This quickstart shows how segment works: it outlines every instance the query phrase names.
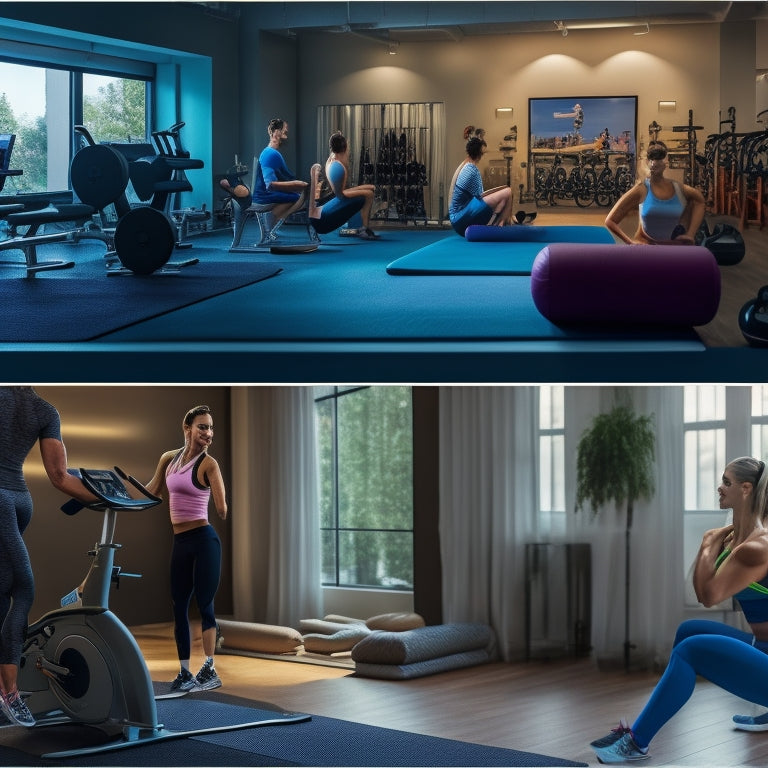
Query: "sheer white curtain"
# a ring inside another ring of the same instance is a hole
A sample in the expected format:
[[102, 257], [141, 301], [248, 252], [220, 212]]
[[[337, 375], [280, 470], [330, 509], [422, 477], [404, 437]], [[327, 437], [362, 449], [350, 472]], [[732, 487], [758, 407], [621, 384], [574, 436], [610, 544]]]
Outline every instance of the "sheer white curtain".
[[443, 568], [443, 615], [445, 621], [477, 621], [490, 624], [496, 632], [501, 656], [506, 660], [521, 656], [525, 647], [524, 607], [525, 603], [524, 548], [534, 524], [536, 497], [535, 391], [525, 387], [446, 387], [440, 389], [440, 537]]
[[234, 615], [240, 620], [298, 626], [299, 619], [322, 614], [317, 479], [315, 457], [315, 431], [313, 391], [311, 387], [247, 387], [232, 389], [233, 433], [233, 480], [232, 503]]
[[[663, 665], [667, 660], [677, 626], [684, 617], [683, 546], [683, 466], [682, 389], [677, 387], [624, 387], [622, 395], [628, 395], [636, 413], [644, 415], [653, 414], [656, 433], [656, 492], [653, 499], [635, 504], [630, 541], [630, 641], [636, 646], [631, 657], [635, 663]], [[616, 661], [623, 659], [624, 617], [625, 509], [614, 508], [602, 509], [594, 519], [588, 509], [578, 515], [569, 514], [569, 540], [589, 540], [592, 550], [592, 636], [593, 654], [597, 660]], [[566, 455], [575, 457], [578, 441], [598, 413], [609, 411], [615, 403], [617, 391], [614, 387], [573, 387], [566, 391]], [[569, 509], [573, 509], [575, 485], [575, 458], [567, 467]]]
[[[554, 541], [554, 536], [538, 519], [537, 389], [525, 387], [447, 387], [440, 389], [440, 535], [443, 570], [443, 612], [445, 621], [483, 621], [494, 626], [504, 659], [520, 658], [525, 648], [524, 608], [525, 604], [524, 552], [526, 543]], [[638, 414], [653, 414], [656, 427], [656, 497], [636, 504], [631, 539], [630, 641], [636, 646], [631, 657], [637, 662], [663, 664], [668, 657], [676, 627], [683, 618], [682, 540], [683, 480], [682, 389], [671, 387], [624, 388]], [[617, 392], [611, 387], [567, 387], [566, 392], [566, 542], [590, 542], [592, 551], [592, 655], [599, 660], [622, 660], [624, 639], [624, 588], [625, 510], [603, 509], [595, 519], [588, 513], [574, 515], [576, 445], [596, 414], [612, 409]]]

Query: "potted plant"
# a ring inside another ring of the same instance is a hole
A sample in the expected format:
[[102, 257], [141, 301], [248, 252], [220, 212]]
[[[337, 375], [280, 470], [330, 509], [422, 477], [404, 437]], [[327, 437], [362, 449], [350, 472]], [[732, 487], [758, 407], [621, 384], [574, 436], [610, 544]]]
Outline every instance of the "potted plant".
[[630, 650], [632, 646], [629, 639], [630, 569], [630, 536], [633, 520], [634, 504], [641, 499], [649, 499], [655, 491], [654, 469], [655, 451], [655, 434], [653, 416], [636, 415], [629, 404], [617, 403], [610, 412], [597, 415], [588, 429], [582, 435], [577, 446], [577, 482], [575, 512], [579, 512], [588, 504], [593, 516], [612, 501], [618, 510], [626, 504], [625, 535], [625, 627], [624, 658], [625, 670], [629, 669]]

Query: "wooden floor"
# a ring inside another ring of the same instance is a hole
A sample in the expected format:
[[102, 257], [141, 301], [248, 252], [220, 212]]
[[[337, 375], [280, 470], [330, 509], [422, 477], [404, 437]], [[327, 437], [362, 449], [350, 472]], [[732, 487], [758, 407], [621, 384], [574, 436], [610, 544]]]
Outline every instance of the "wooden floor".
[[[738, 326], [738, 314], [746, 302], [755, 298], [760, 287], [768, 284], [768, 226], [761, 230], [754, 224], [742, 229], [746, 250], [744, 259], [737, 265], [721, 266], [722, 288], [720, 305], [716, 317], [708, 324], [695, 329], [707, 347], [743, 347], [748, 346]], [[575, 224], [603, 225], [607, 209], [598, 210], [593, 208], [581, 209], [574, 207], [561, 206], [551, 210], [539, 209], [536, 224], [566, 225]], [[719, 222], [729, 223], [739, 228], [739, 222], [735, 217], [708, 215], [707, 220], [711, 230]], [[622, 227], [632, 235], [636, 229], [637, 216], [627, 218]]]
[[[215, 663], [223, 683], [222, 692], [251, 699], [257, 707], [313, 714], [434, 736], [546, 754], [598, 766], [588, 743], [608, 732], [622, 716], [631, 720], [638, 714], [659, 676], [652, 672], [600, 671], [591, 659], [544, 661], [516, 664], [495, 663], [408, 681], [385, 681], [353, 677], [348, 670], [300, 663], [219, 654]], [[753, 713], [751, 706], [705, 681], [700, 681], [687, 705], [661, 730], [652, 744], [650, 766], [764, 766], [768, 764], [768, 733], [747, 733], [734, 730], [729, 720], [735, 712]], [[134, 632], [154, 680], [171, 681], [178, 671], [170, 625], [134, 628]], [[202, 663], [202, 650], [198, 642], [193, 646], [193, 665]]]

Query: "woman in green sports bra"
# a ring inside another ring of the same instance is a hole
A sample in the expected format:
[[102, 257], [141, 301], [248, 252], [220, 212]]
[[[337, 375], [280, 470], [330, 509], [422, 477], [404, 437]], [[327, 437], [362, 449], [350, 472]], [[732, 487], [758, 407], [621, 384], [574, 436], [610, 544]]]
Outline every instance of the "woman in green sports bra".
[[[630, 726], [623, 721], [608, 735], [590, 743], [601, 763], [625, 763], [649, 758], [648, 746], [658, 731], [687, 701], [693, 692], [698, 675], [741, 698], [768, 708], [768, 475], [763, 461], [748, 456], [731, 461], [725, 469], [718, 491], [721, 510], [732, 509], [734, 523], [705, 532], [694, 567], [693, 582], [697, 597], [704, 606], [713, 606], [729, 598], [737, 600], [751, 629], [749, 633], [720, 622], [701, 620], [684, 621], [678, 629], [669, 662], [663, 675], [637, 719]], [[734, 719], [735, 726], [744, 730], [768, 730], [768, 716], [754, 717], [737, 715]]]

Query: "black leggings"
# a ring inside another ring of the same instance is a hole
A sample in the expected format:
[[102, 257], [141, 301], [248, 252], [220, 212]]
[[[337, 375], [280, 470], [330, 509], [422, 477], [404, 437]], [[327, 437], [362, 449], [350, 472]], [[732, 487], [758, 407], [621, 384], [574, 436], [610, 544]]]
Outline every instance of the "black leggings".
[[2, 624], [0, 631], [0, 664], [19, 664], [28, 622], [28, 615], [34, 599], [34, 579], [28, 552], [22, 536], [32, 517], [32, 498], [28, 491], [15, 491], [0, 489], [0, 620]]
[[175, 535], [171, 558], [170, 570], [171, 592], [174, 616], [174, 633], [179, 660], [188, 660], [192, 651], [188, 611], [193, 593], [201, 616], [203, 631], [216, 627], [214, 599], [220, 581], [221, 559], [221, 542], [215, 530], [210, 524]]

